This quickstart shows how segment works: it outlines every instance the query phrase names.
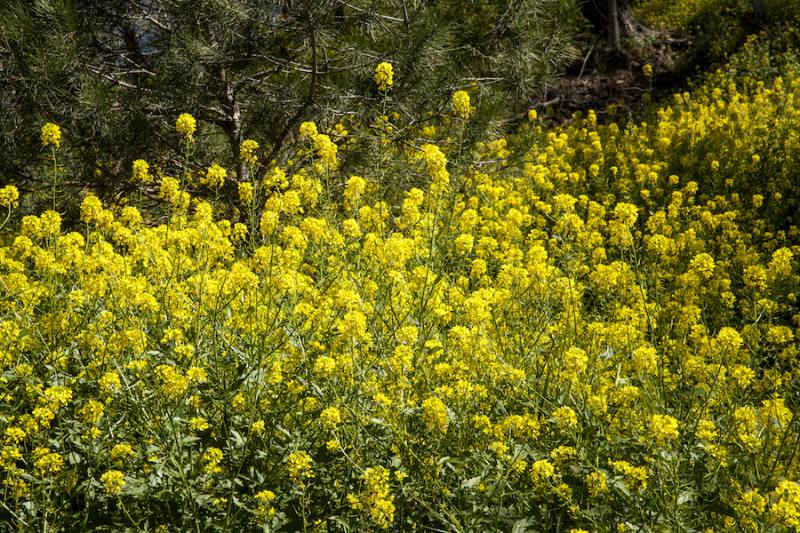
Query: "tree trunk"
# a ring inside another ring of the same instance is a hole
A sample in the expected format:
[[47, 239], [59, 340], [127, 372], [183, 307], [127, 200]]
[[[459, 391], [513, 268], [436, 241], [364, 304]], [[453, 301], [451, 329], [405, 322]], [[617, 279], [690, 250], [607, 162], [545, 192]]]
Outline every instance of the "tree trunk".
[[236, 173], [237, 181], [241, 182], [247, 179], [246, 163], [240, 158], [240, 147], [242, 140], [242, 123], [241, 110], [236, 98], [236, 94], [233, 87], [227, 77], [225, 69], [221, 67], [220, 72], [220, 76], [224, 84], [223, 108], [226, 115], [226, 121], [225, 128], [231, 149], [232, 155], [236, 163]]
[[[623, 58], [627, 59], [628, 55], [622, 42], [623, 37], [636, 39], [646, 36], [651, 37], [656, 34], [653, 30], [641, 24], [636, 18], [628, 0], [582, 0], [581, 6], [582, 13], [596, 33], [606, 37], [616, 53]], [[757, 2], [763, 2], [763, 0], [753, 0]]]
[[762, 23], [766, 13], [764, 2], [763, 0], [753, 0], [753, 9], [755, 22], [758, 24]]
[[608, 14], [609, 34], [613, 45], [618, 54], [623, 52], [621, 40], [618, 4], [617, 0], [608, 0]]

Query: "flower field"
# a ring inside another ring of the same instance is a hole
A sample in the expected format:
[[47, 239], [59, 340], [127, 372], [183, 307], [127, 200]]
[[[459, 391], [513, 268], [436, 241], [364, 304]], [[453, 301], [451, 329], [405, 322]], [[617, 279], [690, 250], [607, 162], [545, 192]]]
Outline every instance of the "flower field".
[[[347, 125], [301, 124], [296, 151], [275, 162], [265, 161], [258, 140], [243, 141], [241, 156], [251, 179], [237, 184], [233, 209], [216, 198], [228, 171], [215, 161], [192, 161], [199, 125], [191, 115], [180, 115], [174, 134], [186, 146], [186, 164], [179, 169], [143, 158], [132, 165], [132, 181], [162, 198], [157, 212], [140, 210], [136, 192], [127, 201], [107, 206], [91, 193], [80, 199], [80, 223], [70, 229], [54, 210], [24, 216], [16, 211], [19, 193], [13, 185], [0, 190], [5, 233], [0, 241], [0, 522], [4, 530], [195, 531], [788, 531], [800, 529], [800, 363], [798, 359], [800, 70], [774, 65], [754, 41], [741, 55], [690, 92], [678, 94], [647, 121], [627, 124], [591, 112], [549, 129], [534, 110], [513, 137], [487, 139], [467, 150], [461, 140], [476, 101], [467, 90], [456, 92], [446, 115], [427, 124], [403, 124], [386, 96], [372, 139], [346, 132]], [[376, 141], [380, 155], [359, 176], [343, 173], [340, 163], [350, 143]], [[70, 134], [47, 124], [41, 138], [58, 186], [58, 157]], [[375, 80], [384, 95], [392, 92], [392, 65], [380, 63]], [[403, 127], [418, 129], [415, 143], [394, 143], [392, 134]], [[759, 65], [766, 79], [747, 79], [745, 65]], [[387, 189], [386, 180], [409, 185]]]

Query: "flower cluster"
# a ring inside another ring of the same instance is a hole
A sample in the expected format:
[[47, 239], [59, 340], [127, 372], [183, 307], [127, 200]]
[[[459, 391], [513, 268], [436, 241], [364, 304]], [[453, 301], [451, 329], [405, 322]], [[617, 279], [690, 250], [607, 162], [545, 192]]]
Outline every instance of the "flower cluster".
[[459, 117], [466, 120], [470, 117], [472, 110], [470, 103], [470, 95], [465, 91], [461, 90], [455, 92], [452, 97], [452, 104], [455, 114]]
[[[15, 217], [19, 194], [12, 185], [0, 189], [0, 206], [14, 218], [0, 241], [0, 463], [5, 519], [15, 529], [74, 528], [78, 509], [85, 529], [127, 529], [168, 522], [178, 529], [452, 530], [501, 531], [533, 525], [540, 530], [788, 530], [800, 528], [800, 458], [796, 455], [800, 327], [796, 160], [800, 117], [800, 72], [790, 69], [772, 80], [749, 80], [739, 62], [764, 61], [755, 46], [692, 93], [678, 94], [646, 123], [602, 123], [594, 112], [576, 117], [548, 130], [533, 115], [513, 137], [486, 139], [473, 150], [446, 136], [453, 117], [436, 118], [399, 142], [376, 133], [381, 159], [342, 172], [347, 142], [337, 129], [304, 122], [291, 152], [259, 168], [256, 143], [242, 143], [241, 161], [258, 170], [232, 190], [241, 205], [213, 203], [202, 196], [225, 180], [225, 169], [208, 161], [133, 163], [136, 186], [153, 179], [163, 203], [150, 211], [85, 195], [76, 225], [54, 211]], [[188, 140], [198, 125], [184, 116], [177, 129]], [[465, 119], [468, 101], [453, 107]], [[387, 191], [381, 175], [398, 185]]]
[[41, 141], [43, 147], [51, 146], [56, 149], [60, 148], [61, 136], [61, 130], [59, 126], [53, 123], [47, 123], [41, 127]]
[[374, 79], [380, 92], [384, 92], [389, 91], [387, 90], [393, 86], [393, 67], [391, 63], [387, 62], [380, 62], [375, 69]]
[[176, 125], [176, 131], [183, 136], [184, 140], [188, 142], [193, 141], [193, 137], [196, 131], [196, 119], [191, 114], [183, 113], [177, 118]]

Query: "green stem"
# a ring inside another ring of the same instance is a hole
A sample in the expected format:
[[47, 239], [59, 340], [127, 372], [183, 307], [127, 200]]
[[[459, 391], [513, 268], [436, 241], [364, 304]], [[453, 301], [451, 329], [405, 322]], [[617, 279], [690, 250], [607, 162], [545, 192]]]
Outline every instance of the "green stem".
[[6, 216], [2, 223], [0, 223], [0, 231], [4, 227], [10, 218], [12, 210], [12, 207], [9, 203], [7, 215]]
[[54, 145], [51, 149], [52, 150], [53, 168], [53, 211], [56, 212], [57, 202], [57, 172], [58, 174], [57, 166], [57, 162], [56, 149]]

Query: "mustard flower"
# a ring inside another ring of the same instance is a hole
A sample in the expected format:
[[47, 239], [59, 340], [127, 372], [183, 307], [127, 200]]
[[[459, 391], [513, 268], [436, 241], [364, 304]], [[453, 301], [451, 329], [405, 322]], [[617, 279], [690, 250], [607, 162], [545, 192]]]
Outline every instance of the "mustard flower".
[[240, 182], [238, 185], [238, 193], [240, 201], [245, 204], [249, 204], [253, 201], [254, 195], [254, 190], [252, 182]]
[[111, 395], [117, 392], [121, 389], [121, 382], [119, 374], [114, 371], [109, 371], [100, 378], [98, 382], [101, 392], [105, 395]]
[[341, 422], [342, 418], [341, 411], [336, 407], [328, 407], [321, 412], [319, 418], [322, 427], [328, 431], [332, 431], [336, 429]]
[[223, 458], [223, 452], [219, 449], [215, 447], [209, 447], [204, 452], [201, 457], [204, 467], [205, 472], [211, 474], [219, 473], [223, 470], [219, 465]]
[[110, 495], [117, 495], [121, 493], [125, 485], [124, 475], [121, 471], [115, 470], [109, 470], [102, 474], [100, 480], [103, 484], [105, 491]]
[[259, 143], [251, 139], [246, 139], [241, 143], [240, 148], [240, 160], [246, 164], [251, 166], [256, 165], [258, 161], [258, 157], [256, 153], [259, 147]]
[[789, 480], [785, 480], [780, 482], [776, 488], [772, 493], [772, 498], [773, 502], [770, 506], [768, 511], [773, 523], [783, 528], [790, 528], [795, 529], [800, 528], [800, 484]]
[[41, 476], [53, 476], [57, 474], [62, 470], [64, 462], [62, 457], [57, 453], [51, 452], [50, 448], [38, 448], [34, 450], [34, 458], [35, 456], [34, 466], [37, 472]]
[[60, 408], [65, 406], [71, 402], [73, 397], [73, 392], [70, 388], [63, 386], [54, 386], [44, 390], [44, 397], [45, 403], [51, 410], [56, 411]]
[[307, 121], [300, 124], [299, 131], [300, 136], [304, 138], [311, 139], [318, 134], [318, 130], [316, 124], [313, 122]]
[[294, 451], [289, 454], [287, 461], [289, 475], [292, 480], [302, 486], [304, 485], [305, 480], [313, 478], [314, 474], [312, 467], [313, 461], [310, 455], [304, 451]]
[[426, 144], [421, 147], [422, 152], [421, 156], [426, 166], [427, 171], [433, 178], [448, 178], [449, 174], [446, 168], [447, 162], [446, 157], [436, 145], [430, 144]]
[[344, 204], [347, 209], [353, 209], [357, 207], [360, 200], [366, 189], [366, 181], [363, 177], [357, 176], [351, 176], [346, 183], [344, 193]]
[[749, 530], [758, 531], [758, 522], [766, 510], [767, 499], [759, 493], [759, 489], [756, 488], [742, 493], [732, 504], [738, 518], [740, 524]]
[[112, 460], [119, 461], [127, 458], [133, 455], [134, 451], [132, 445], [128, 443], [121, 443], [114, 446], [111, 451], [111, 456]]
[[472, 112], [472, 109], [470, 105], [470, 95], [465, 91], [461, 90], [455, 92], [452, 96], [452, 103], [453, 109], [456, 115], [465, 120], [469, 118]]
[[585, 482], [590, 495], [595, 498], [600, 496], [609, 492], [606, 475], [602, 472], [598, 471], [594, 471], [587, 475]]
[[374, 78], [380, 92], [386, 92], [393, 84], [393, 68], [391, 64], [387, 62], [381, 62], [376, 66]]
[[629, 489], [633, 489], [644, 490], [647, 486], [649, 474], [645, 467], [637, 467], [632, 465], [626, 461], [622, 460], [613, 462], [612, 465], [615, 471], [623, 475], [627, 484]]
[[621, 222], [625, 227], [630, 228], [634, 225], [638, 217], [638, 207], [633, 204], [621, 202], [614, 207], [614, 215], [615, 219]]
[[432, 396], [422, 402], [423, 420], [429, 431], [433, 431], [444, 434], [448, 429], [450, 421], [446, 406], [438, 397]]
[[182, 135], [187, 142], [192, 142], [194, 134], [196, 131], [196, 119], [191, 114], [183, 113], [177, 118], [176, 125], [176, 131]]
[[654, 414], [650, 420], [650, 435], [652, 435], [658, 445], [663, 445], [678, 438], [679, 434], [678, 425], [678, 420], [668, 415]]
[[536, 487], [539, 488], [548, 485], [556, 479], [556, 470], [552, 463], [545, 459], [535, 461], [531, 466], [530, 473], [531, 479]]
[[205, 418], [197, 416], [199, 417], [192, 417], [189, 421], [189, 430], [193, 433], [202, 432], [209, 428], [209, 424]]
[[149, 172], [150, 167], [146, 160], [138, 159], [133, 162], [133, 182], [148, 183], [152, 181], [152, 177]]
[[391, 493], [389, 482], [390, 471], [385, 468], [380, 466], [366, 469], [363, 475], [364, 485], [361, 496], [360, 502], [368, 511], [371, 522], [381, 529], [388, 529], [393, 522], [395, 509], [394, 502], [394, 497]]
[[552, 416], [554, 421], [557, 426], [564, 429], [577, 427], [578, 422], [576, 413], [573, 409], [567, 406], [561, 406], [553, 411]]
[[214, 164], [207, 169], [205, 174], [200, 182], [212, 188], [219, 188], [223, 186], [227, 175], [227, 170], [219, 165], [218, 164]]
[[0, 188], [0, 207], [12, 207], [16, 208], [18, 204], [19, 194], [17, 187], [13, 185], [7, 185], [7, 186]]
[[53, 123], [46, 123], [41, 130], [41, 141], [43, 147], [52, 146], [56, 149], [60, 149], [61, 135], [61, 130], [59, 126]]
[[103, 417], [105, 409], [103, 404], [95, 400], [89, 400], [79, 411], [79, 413], [82, 421], [88, 424], [97, 424]]

